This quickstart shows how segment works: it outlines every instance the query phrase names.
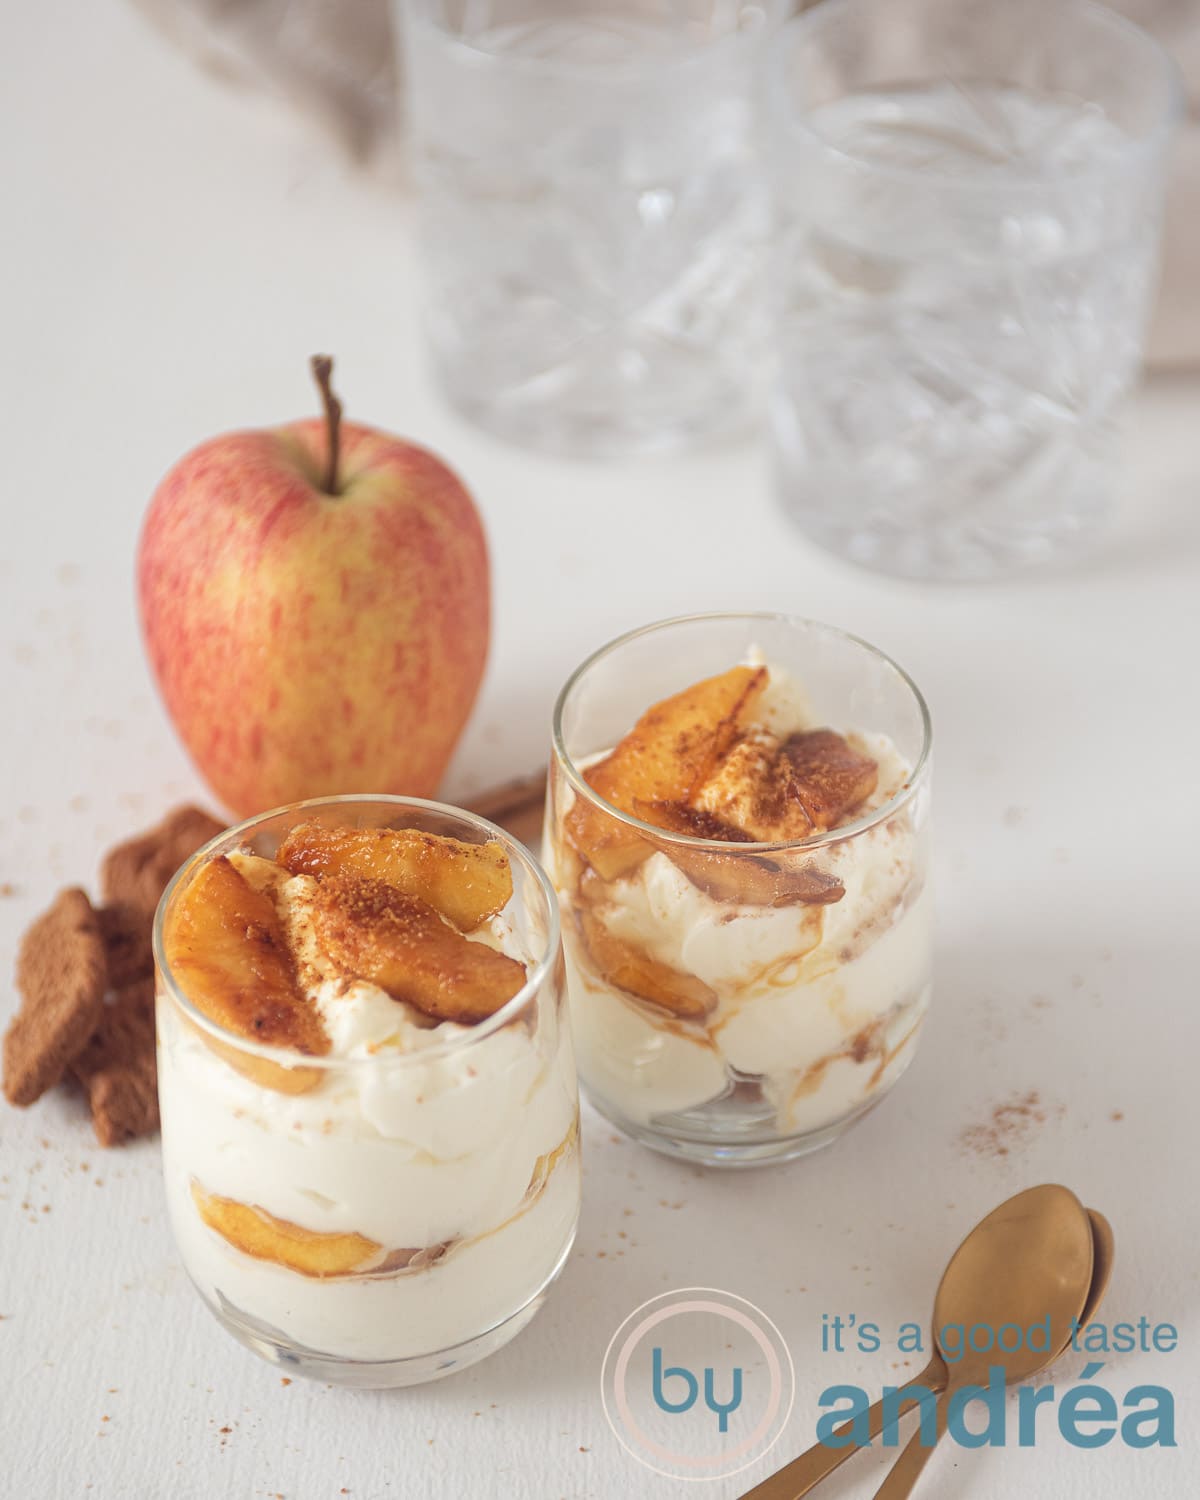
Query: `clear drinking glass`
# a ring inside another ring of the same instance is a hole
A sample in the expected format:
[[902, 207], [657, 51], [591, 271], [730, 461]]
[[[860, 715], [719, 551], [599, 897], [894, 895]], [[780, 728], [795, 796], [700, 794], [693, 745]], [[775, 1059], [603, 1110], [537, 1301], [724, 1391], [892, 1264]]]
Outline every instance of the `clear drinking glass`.
[[[619, 639], [582, 663], [563, 688], [555, 710], [544, 856], [560, 900], [579, 1076], [593, 1104], [620, 1128], [659, 1151], [712, 1165], [743, 1165], [800, 1156], [829, 1142], [883, 1098], [912, 1060], [930, 995], [932, 930], [929, 884], [930, 720], [912, 680], [874, 647], [824, 624], [772, 614], [696, 616], [652, 625]], [[651, 706], [747, 660], [766, 662], [774, 705], [767, 716], [779, 734], [822, 726], [858, 736], [880, 765], [876, 790], [844, 826], [798, 841], [733, 843], [672, 833], [619, 809], [596, 792], [584, 777]], [[588, 839], [578, 837], [580, 803], [588, 820]]]
[[[155, 925], [159, 1083], [166, 1196], [175, 1237], [186, 1270], [219, 1322], [247, 1347], [292, 1372], [354, 1387], [400, 1386], [432, 1379], [474, 1363], [504, 1345], [531, 1320], [572, 1247], [580, 1199], [577, 1098], [556, 900], [547, 878], [521, 845], [481, 818], [433, 803], [398, 797], [339, 797], [304, 803], [252, 819], [219, 836], [184, 865], [162, 897]], [[355, 1046], [349, 1056], [307, 1056], [252, 1041], [207, 1019], [172, 970], [164, 940], [178, 902], [203, 865], [217, 855], [243, 850], [271, 857], [288, 830], [304, 820], [340, 827], [417, 829], [478, 845], [496, 839], [508, 854], [515, 892], [500, 917], [517, 951], [528, 956], [528, 982], [498, 1013], [474, 1026], [433, 1025]]]
[[407, 104], [421, 190], [427, 329], [436, 375], [452, 403], [475, 422], [522, 445], [574, 455], [603, 457], [670, 449], [743, 426], [758, 396], [763, 339], [758, 298], [767, 219], [764, 177], [754, 129], [755, 78], [764, 42], [787, 0], [399, 0]]
[[1069, 550], [1107, 511], [1115, 478], [1115, 417], [1137, 374], [1156, 275], [1167, 149], [1181, 101], [1173, 66], [1159, 45], [1120, 16], [1082, 0], [828, 0], [783, 29], [773, 53], [769, 86], [772, 174], [778, 220], [773, 281], [778, 370], [771, 414], [779, 486], [784, 503], [810, 538], [861, 564], [914, 577], [976, 578]]

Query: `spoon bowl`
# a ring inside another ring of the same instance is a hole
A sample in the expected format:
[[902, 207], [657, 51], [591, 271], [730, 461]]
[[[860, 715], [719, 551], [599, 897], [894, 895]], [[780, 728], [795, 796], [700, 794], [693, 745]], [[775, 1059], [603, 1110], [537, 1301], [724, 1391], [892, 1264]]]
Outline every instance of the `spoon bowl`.
[[[1092, 1223], [1078, 1198], [1066, 1187], [1047, 1184], [1027, 1190], [1001, 1204], [974, 1227], [952, 1256], [938, 1289], [934, 1307], [934, 1338], [951, 1371], [950, 1387], [986, 1382], [991, 1367], [1003, 1366], [1007, 1384], [1026, 1380], [1058, 1356], [1081, 1319], [1091, 1286], [1094, 1254]], [[952, 1328], [963, 1340], [960, 1348], [947, 1348], [947, 1336]], [[1020, 1337], [1010, 1336], [1008, 1348], [1002, 1346], [998, 1335], [1014, 1326]], [[974, 1341], [970, 1331], [983, 1329]], [[1047, 1329], [1045, 1340], [1034, 1336]]]

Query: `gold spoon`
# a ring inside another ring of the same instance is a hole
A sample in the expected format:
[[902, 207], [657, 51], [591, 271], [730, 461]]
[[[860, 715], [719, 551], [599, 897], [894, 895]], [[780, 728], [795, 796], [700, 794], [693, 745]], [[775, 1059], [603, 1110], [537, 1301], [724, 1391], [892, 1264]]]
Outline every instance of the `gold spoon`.
[[[948, 1383], [936, 1402], [936, 1441], [945, 1433], [949, 1406], [956, 1393], [965, 1386], [986, 1384], [991, 1366], [1003, 1366], [1006, 1385], [1025, 1381], [1058, 1358], [1081, 1321], [1090, 1294], [1095, 1254], [1093, 1223], [1075, 1195], [1062, 1186], [1044, 1185], [1013, 1197], [986, 1217], [961, 1245], [948, 1266], [935, 1299], [934, 1318], [935, 1341], [945, 1358], [941, 1332], [951, 1324], [966, 1328], [982, 1323], [994, 1331], [1009, 1323], [1028, 1330], [1037, 1321], [1049, 1319], [1049, 1335], [1046, 1350], [1031, 1349], [1026, 1338], [1016, 1350], [965, 1348], [952, 1366]], [[877, 1491], [875, 1500], [901, 1500], [910, 1495], [937, 1443], [926, 1445], [918, 1429]]]
[[1087, 1326], [1093, 1319], [1107, 1291], [1115, 1258], [1115, 1238], [1109, 1221], [1099, 1211], [1089, 1208], [1087, 1212], [1091, 1226], [1093, 1241], [1093, 1265], [1091, 1286], [1079, 1323], [1081, 1329]]
[[[850, 1438], [857, 1424], [852, 1420], [835, 1429], [832, 1436], [846, 1441], [845, 1446], [817, 1443], [791, 1462], [743, 1495], [739, 1500], [800, 1500], [862, 1446]], [[936, 1395], [944, 1390], [949, 1380], [949, 1369], [939, 1350], [935, 1346], [925, 1370], [901, 1387], [889, 1403], [898, 1414], [923, 1388]], [[885, 1403], [881, 1397], [865, 1413], [869, 1439], [872, 1444], [883, 1432]]]
[[[842, 1447], [819, 1443], [743, 1495], [740, 1500], [800, 1500], [861, 1446], [851, 1441]], [[955, 1252], [943, 1278], [943, 1284], [961, 1255], [976, 1252], [976, 1236], [990, 1239], [993, 1230], [984, 1228], [998, 1215], [1017, 1207], [1066, 1215], [1068, 1221], [1085, 1213], [1075, 1196], [1064, 1188], [1040, 1187], [1015, 1196], [978, 1224]], [[1091, 1279], [1079, 1321], [1080, 1328], [1092, 1319], [1107, 1289], [1114, 1253], [1113, 1233], [1106, 1219], [1098, 1212], [1088, 1209], [1086, 1223], [1093, 1241]], [[899, 1389], [889, 1403], [898, 1413], [924, 1389], [939, 1396], [950, 1381], [950, 1369], [936, 1342], [926, 1369]], [[879, 1437], [884, 1427], [884, 1401], [880, 1399], [865, 1414], [870, 1442]], [[834, 1437], [849, 1438], [857, 1423], [849, 1421], [834, 1431]], [[1054, 1359], [1061, 1353], [1070, 1336], [1069, 1322], [1061, 1344], [1054, 1350]], [[935, 1326], [942, 1326], [935, 1309]], [[978, 1315], [969, 1321], [983, 1321]]]

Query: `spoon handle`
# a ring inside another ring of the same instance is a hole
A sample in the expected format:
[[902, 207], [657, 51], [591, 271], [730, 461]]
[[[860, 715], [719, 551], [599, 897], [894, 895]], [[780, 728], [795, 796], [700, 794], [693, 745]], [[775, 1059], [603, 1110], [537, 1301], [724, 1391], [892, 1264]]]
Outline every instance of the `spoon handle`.
[[876, 1492], [875, 1500], [905, 1500], [911, 1493], [920, 1475], [933, 1452], [937, 1442], [944, 1435], [951, 1390], [947, 1389], [939, 1396], [936, 1409], [937, 1418], [935, 1444], [925, 1445], [922, 1441], [923, 1431], [919, 1428], [904, 1449]]
[[[836, 1447], [819, 1443], [741, 1496], [739, 1500], [800, 1500], [863, 1445], [852, 1442]], [[901, 1405], [914, 1398], [918, 1387], [939, 1393], [947, 1382], [947, 1372], [941, 1360], [933, 1360], [923, 1372], [897, 1391], [889, 1405], [896, 1401]], [[884, 1402], [881, 1398], [866, 1411], [869, 1438], [872, 1442], [882, 1433], [884, 1425]], [[857, 1422], [850, 1421], [835, 1429], [834, 1437], [850, 1436]]]

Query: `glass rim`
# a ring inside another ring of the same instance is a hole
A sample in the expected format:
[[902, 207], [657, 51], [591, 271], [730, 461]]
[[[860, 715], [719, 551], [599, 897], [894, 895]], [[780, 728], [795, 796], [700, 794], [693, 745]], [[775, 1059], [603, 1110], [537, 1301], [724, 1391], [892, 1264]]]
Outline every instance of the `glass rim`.
[[[932, 718], [926, 700], [911, 676], [889, 655], [860, 636], [813, 618], [772, 611], [710, 611], [670, 617], [624, 632], [585, 658], [567, 678], [555, 703], [552, 720], [552, 748], [575, 794], [621, 823], [663, 844], [732, 856], [753, 856], [812, 851], [852, 839], [894, 816], [915, 796], [929, 765], [932, 748]], [[563, 717], [571, 694], [591, 669], [620, 648], [640, 638], [668, 628], [717, 621], [769, 622], [794, 628], [819, 630], [860, 648], [895, 673], [909, 691], [918, 708], [922, 733], [921, 749], [902, 787], [878, 808], [842, 826], [798, 840], [732, 842], [698, 837], [662, 829], [618, 808], [591, 787], [563, 741]]]
[[481, 66], [504, 67], [566, 80], [617, 83], [645, 80], [648, 76], [681, 70], [764, 37], [773, 26], [781, 25], [787, 18], [790, 0], [754, 0], [745, 7], [759, 13], [759, 19], [749, 26], [737, 26], [706, 41], [691, 45], [670, 57], [637, 58], [616, 64], [596, 64], [526, 55], [481, 45], [439, 23], [432, 14], [429, 0], [393, 0], [404, 15], [406, 24], [419, 27], [448, 44], [451, 49], [473, 59]]
[[[851, 167], [902, 183], [924, 184], [976, 194], [995, 191], [999, 185], [1037, 194], [1054, 193], [1067, 183], [1104, 175], [1165, 150], [1186, 112], [1186, 91], [1178, 64], [1166, 46], [1136, 22], [1096, 0], [1051, 0], [1052, 7], [1065, 14], [1074, 12], [1088, 22], [1119, 33], [1152, 58], [1159, 71], [1161, 103], [1158, 121], [1140, 135], [1125, 135], [1104, 159], [1036, 173], [1007, 165], [997, 170], [964, 174], [941, 169], [889, 164], [836, 144], [811, 124], [812, 109], [797, 105], [788, 90], [784, 73], [799, 49], [815, 35], [843, 15], [872, 8], [882, 0], [825, 0], [793, 17], [781, 28], [777, 47], [768, 62], [766, 86], [770, 109], [787, 131]], [[931, 71], [929, 81], [937, 81], [938, 75]]]
[[[234, 824], [205, 843], [179, 867], [164, 891], [155, 912], [151, 939], [156, 969], [170, 997], [191, 1023], [238, 1052], [290, 1069], [317, 1069], [328, 1073], [365, 1068], [392, 1070], [412, 1067], [459, 1052], [495, 1033], [517, 1017], [542, 988], [556, 966], [561, 942], [561, 926], [557, 897], [543, 867], [519, 841], [486, 818], [447, 803], [401, 795], [359, 793], [314, 798], [283, 805]], [[527, 979], [519, 991], [491, 1016], [426, 1048], [411, 1052], [351, 1057], [307, 1054], [250, 1039], [221, 1025], [199, 1010], [178, 983], [165, 956], [164, 916], [175, 893], [219, 847], [282, 815], [357, 804], [381, 804], [439, 814], [468, 823], [502, 844], [511, 860], [515, 855], [534, 878], [548, 909], [545, 954], [528, 965]]]

